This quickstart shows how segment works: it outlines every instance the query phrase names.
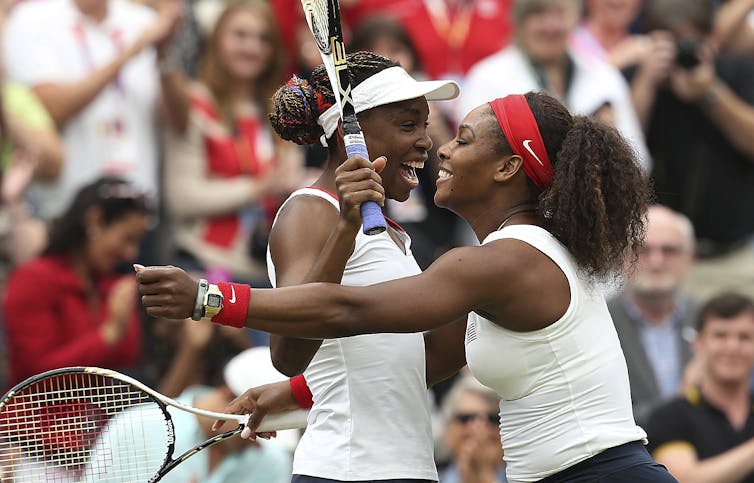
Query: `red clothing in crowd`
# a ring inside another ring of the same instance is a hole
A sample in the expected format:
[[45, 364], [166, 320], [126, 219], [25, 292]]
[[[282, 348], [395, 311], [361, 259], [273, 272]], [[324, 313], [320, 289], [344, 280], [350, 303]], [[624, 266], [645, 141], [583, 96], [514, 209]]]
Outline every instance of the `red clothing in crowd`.
[[370, 15], [381, 13], [393, 16], [399, 20], [410, 36], [419, 57], [423, 71], [432, 79], [445, 78], [462, 78], [474, 64], [486, 57], [495, 53], [508, 44], [511, 31], [510, 11], [512, 0], [459, 0], [456, 7], [448, 8], [446, 0], [360, 0], [351, 4], [341, 2], [341, 7], [350, 25], [355, 28], [359, 22]]
[[135, 298], [132, 320], [122, 339], [116, 345], [108, 347], [101, 337], [99, 328], [105, 323], [108, 312], [107, 299], [118, 276], [103, 277], [96, 282], [98, 306], [93, 312], [82, 280], [75, 271], [69, 260], [61, 257], [40, 257], [16, 269], [8, 280], [3, 310], [10, 363], [10, 384], [15, 384], [32, 375], [51, 369], [69, 366], [97, 366], [114, 369], [133, 367], [139, 362], [141, 343], [141, 327]]

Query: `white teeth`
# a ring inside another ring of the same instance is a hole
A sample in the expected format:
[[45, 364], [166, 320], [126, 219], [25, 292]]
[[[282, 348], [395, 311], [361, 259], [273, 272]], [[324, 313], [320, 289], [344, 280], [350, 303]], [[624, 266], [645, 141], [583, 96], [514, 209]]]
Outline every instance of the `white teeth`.
[[440, 169], [438, 173], [438, 177], [441, 179], [446, 179], [451, 177], [452, 175], [451, 173], [443, 169]]
[[424, 162], [422, 161], [411, 161], [402, 163], [403, 164], [410, 167], [418, 169], [422, 169], [424, 166]]

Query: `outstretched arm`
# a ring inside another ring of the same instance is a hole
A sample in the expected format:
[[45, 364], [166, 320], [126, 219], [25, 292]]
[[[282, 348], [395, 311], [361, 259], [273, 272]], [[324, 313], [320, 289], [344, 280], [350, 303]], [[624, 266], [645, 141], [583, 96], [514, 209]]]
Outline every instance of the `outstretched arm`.
[[[505, 298], [506, 284], [499, 283], [514, 273], [506, 259], [513, 258], [499, 255], [504, 246], [495, 247], [502, 242], [478, 247], [457, 248], [444, 254], [423, 274], [365, 287], [347, 287], [329, 283], [316, 283], [276, 289], [255, 289], [251, 294], [245, 326], [284, 336], [312, 338], [335, 338], [367, 333], [390, 332], [394, 333], [421, 332], [442, 326], [463, 317], [470, 311], [476, 309], [483, 310], [494, 301], [498, 304], [501, 296]], [[137, 273], [143, 303], [152, 317], [185, 318], [191, 315], [196, 294], [196, 282], [182, 270], [174, 267], [147, 267]]]

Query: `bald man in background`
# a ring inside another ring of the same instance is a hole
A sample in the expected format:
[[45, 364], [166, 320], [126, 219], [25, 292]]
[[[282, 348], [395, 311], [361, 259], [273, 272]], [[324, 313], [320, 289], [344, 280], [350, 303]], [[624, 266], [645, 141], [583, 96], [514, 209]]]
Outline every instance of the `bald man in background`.
[[651, 411], [660, 404], [679, 394], [684, 367], [692, 355], [690, 343], [693, 339], [695, 318], [698, 311], [698, 303], [680, 290], [694, 264], [695, 252], [694, 231], [691, 223], [686, 216], [660, 205], [649, 207], [645, 244], [636, 265], [627, 271], [624, 290], [607, 302], [618, 334], [628, 367], [634, 413], [637, 424], [644, 426]]

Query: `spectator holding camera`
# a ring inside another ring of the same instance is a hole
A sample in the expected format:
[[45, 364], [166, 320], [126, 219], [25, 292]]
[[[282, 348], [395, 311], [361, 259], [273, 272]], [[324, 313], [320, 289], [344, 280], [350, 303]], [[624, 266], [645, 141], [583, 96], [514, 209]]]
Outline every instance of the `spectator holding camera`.
[[754, 229], [754, 138], [754, 59], [725, 53], [714, 56], [712, 29], [712, 8], [707, 0], [656, 0], [648, 4], [648, 22], [652, 28], [672, 33], [677, 46], [673, 62], [669, 69], [655, 80], [655, 97], [648, 120], [648, 141], [655, 163], [653, 175], [659, 202], [686, 215], [692, 220], [696, 233], [699, 259], [691, 273], [685, 288], [700, 300], [722, 290], [734, 288], [754, 297], [754, 254], [749, 245]]
[[462, 87], [464, 94], [459, 100], [456, 113], [459, 123], [465, 114], [494, 97], [537, 90], [544, 91], [560, 100], [572, 114], [589, 115], [609, 123], [623, 135], [637, 154], [636, 160], [647, 173], [650, 168], [651, 160], [639, 120], [633, 107], [628, 85], [618, 70], [606, 63], [587, 58], [570, 48], [569, 41], [578, 24], [580, 11], [578, 2], [570, 0], [513, 0], [512, 5], [512, 18], [516, 29], [513, 43], [505, 48], [475, 64], [471, 69]]

